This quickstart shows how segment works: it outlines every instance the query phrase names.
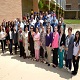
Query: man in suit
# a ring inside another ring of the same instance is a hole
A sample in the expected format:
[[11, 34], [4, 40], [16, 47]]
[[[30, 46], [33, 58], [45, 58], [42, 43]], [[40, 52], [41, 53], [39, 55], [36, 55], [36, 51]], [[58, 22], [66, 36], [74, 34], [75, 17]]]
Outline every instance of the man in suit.
[[14, 27], [13, 34], [13, 43], [15, 47], [15, 54], [17, 54], [17, 50], [18, 40], [18, 32], [16, 31], [16, 27]]

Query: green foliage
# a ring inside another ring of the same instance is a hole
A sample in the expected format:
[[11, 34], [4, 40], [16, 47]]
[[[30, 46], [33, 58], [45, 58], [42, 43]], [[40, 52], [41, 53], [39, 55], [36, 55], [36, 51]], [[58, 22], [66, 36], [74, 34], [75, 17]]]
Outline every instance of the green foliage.
[[44, 5], [42, 0], [40, 0], [38, 4], [39, 9], [43, 9]]

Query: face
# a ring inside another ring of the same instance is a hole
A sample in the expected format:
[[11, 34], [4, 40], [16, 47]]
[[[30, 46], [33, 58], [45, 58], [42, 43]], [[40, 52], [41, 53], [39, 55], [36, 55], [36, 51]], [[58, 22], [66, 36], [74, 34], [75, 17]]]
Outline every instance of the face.
[[26, 26], [25, 31], [28, 31], [28, 28]]
[[33, 27], [32, 28], [31, 26], [30, 31], [33, 31]]
[[76, 37], [79, 38], [79, 33], [76, 33]]
[[56, 27], [54, 27], [54, 31], [57, 32], [58, 30], [58, 28]]
[[36, 30], [37, 33], [39, 31], [37, 27]]
[[71, 35], [72, 31], [70, 30], [68, 30], [68, 35]]
[[42, 27], [42, 31], [44, 32], [44, 27]]
[[50, 27], [47, 28], [48, 32], [50, 32]]

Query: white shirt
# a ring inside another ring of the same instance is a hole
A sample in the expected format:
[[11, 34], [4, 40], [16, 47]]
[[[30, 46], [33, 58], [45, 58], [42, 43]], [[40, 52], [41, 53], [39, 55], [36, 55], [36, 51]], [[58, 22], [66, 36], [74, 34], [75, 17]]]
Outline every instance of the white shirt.
[[31, 23], [31, 25], [33, 25], [34, 26], [36, 22], [37, 21], [33, 19]]
[[[76, 56], [79, 50], [80, 45], [80, 41], [79, 40], [79, 44], [75, 45], [76, 43], [75, 41], [74, 43], [73, 54], [75, 56]], [[79, 57], [80, 55], [80, 54], [78, 55]]]
[[[5, 32], [1, 31], [0, 34], [0, 40], [5, 40]], [[4, 37], [4, 38], [3, 39], [3, 37]]]
[[12, 38], [12, 31], [9, 32], [10, 38], [11, 40]]
[[39, 22], [43, 24], [44, 21], [43, 20], [39, 20]]

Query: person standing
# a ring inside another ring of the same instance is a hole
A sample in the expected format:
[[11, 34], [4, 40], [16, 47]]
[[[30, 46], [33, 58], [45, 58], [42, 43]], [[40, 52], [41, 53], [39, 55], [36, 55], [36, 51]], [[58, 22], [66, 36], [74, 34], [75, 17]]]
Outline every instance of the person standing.
[[26, 31], [24, 31], [23, 40], [23, 44], [25, 51], [25, 55], [26, 53], [25, 58], [29, 58], [28, 47], [28, 31], [29, 33], [27, 25], [24, 30]]
[[73, 54], [74, 41], [74, 36], [72, 34], [72, 28], [70, 26], [68, 29], [68, 34], [66, 38], [66, 46], [65, 47], [66, 53], [65, 57], [66, 55], [65, 60], [66, 64], [65, 64], [67, 69], [68, 69], [69, 72], [71, 72], [72, 65], [72, 61], [71, 63]]
[[0, 39], [2, 50], [3, 54], [5, 50], [6, 40], [6, 35], [7, 35], [5, 31], [2, 27], [1, 25], [0, 28]]
[[72, 71], [72, 75], [76, 75], [78, 73], [79, 63], [80, 51], [80, 31], [77, 31], [75, 35], [74, 43], [73, 54], [73, 64], [74, 70]]
[[30, 51], [32, 59], [34, 57], [35, 57], [34, 44], [34, 40], [33, 40], [35, 32], [34, 33], [33, 28], [35, 27], [31, 26], [30, 29], [28, 36], [28, 40], [30, 47]]
[[44, 62], [45, 56], [44, 57], [45, 54], [46, 46], [45, 42], [46, 44], [46, 38], [45, 40], [46, 34], [45, 29], [46, 28], [42, 27], [42, 32], [40, 34], [40, 44], [41, 48], [40, 49], [40, 53], [42, 58], [42, 62]]
[[18, 39], [20, 46], [20, 57], [22, 57], [23, 56], [24, 58], [24, 54], [23, 41], [23, 34], [24, 32], [20, 26], [19, 28], [18, 37], [19, 41]]
[[58, 63], [59, 68], [63, 68], [63, 64], [64, 54], [65, 50], [64, 49], [65, 45], [65, 41], [66, 35], [65, 36], [63, 26], [61, 26], [59, 36], [59, 47], [58, 51], [59, 59], [59, 65]]
[[58, 28], [57, 26], [54, 27], [53, 38], [52, 43], [53, 55], [53, 66], [55, 69], [58, 65], [58, 53], [59, 43], [58, 45], [59, 41], [59, 37]]
[[51, 52], [51, 46], [53, 33], [51, 31], [51, 27], [49, 26], [47, 27], [46, 40], [46, 44], [47, 56], [48, 56], [47, 59], [48, 66], [50, 66], [51, 61], [52, 63]]
[[36, 61], [39, 61], [39, 56], [40, 56], [39, 52], [40, 46], [40, 35], [38, 27], [36, 27], [36, 32], [34, 36], [34, 45], [35, 53], [35, 57]]
[[13, 32], [11, 31], [11, 27], [9, 27], [8, 39], [9, 48], [10, 54], [11, 55], [13, 55], [12, 51], [13, 39]]
[[15, 54], [17, 54], [17, 50], [18, 40], [18, 33], [16, 29], [16, 27], [14, 27], [13, 30], [13, 43], [15, 47], [14, 51], [15, 49]]

